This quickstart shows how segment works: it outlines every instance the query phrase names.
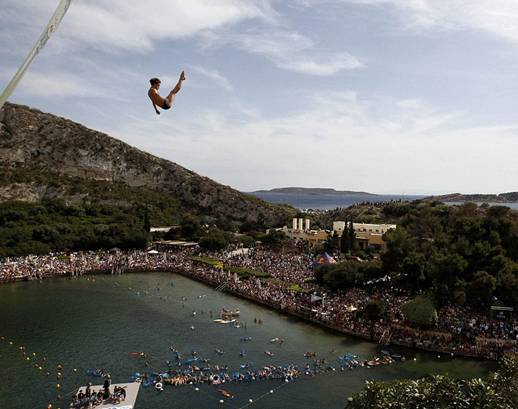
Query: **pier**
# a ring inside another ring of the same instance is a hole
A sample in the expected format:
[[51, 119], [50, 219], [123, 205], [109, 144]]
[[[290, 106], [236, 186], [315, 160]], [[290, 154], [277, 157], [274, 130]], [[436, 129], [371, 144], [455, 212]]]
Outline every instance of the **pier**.
[[[124, 388], [126, 392], [126, 398], [119, 403], [112, 402], [106, 401], [103, 404], [95, 406], [96, 409], [134, 409], [135, 405], [138, 395], [141, 383], [137, 382], [131, 383], [112, 384], [109, 389], [112, 390], [116, 387]], [[103, 385], [96, 385], [90, 387], [91, 391], [96, 393], [103, 390]], [[87, 388], [86, 386], [83, 386], [78, 389], [77, 393], [81, 392], [85, 393]]]

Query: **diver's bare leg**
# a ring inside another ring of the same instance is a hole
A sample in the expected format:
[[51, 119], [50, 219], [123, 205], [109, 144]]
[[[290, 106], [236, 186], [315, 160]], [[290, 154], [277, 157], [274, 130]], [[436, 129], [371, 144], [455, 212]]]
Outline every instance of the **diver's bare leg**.
[[170, 94], [177, 94], [180, 90], [181, 89], [182, 83], [185, 79], [185, 75], [183, 70], [180, 75], [180, 77], [177, 84], [176, 85], [173, 89]]
[[172, 106], [174, 102], [176, 94], [171, 91], [169, 95], [165, 98], [168, 102], [170, 106]]
[[181, 90], [182, 83], [185, 79], [185, 76], [184, 71], [182, 71], [179, 78], [178, 82], [171, 92], [170, 92], [166, 98], [166, 99], [172, 107], [176, 94]]

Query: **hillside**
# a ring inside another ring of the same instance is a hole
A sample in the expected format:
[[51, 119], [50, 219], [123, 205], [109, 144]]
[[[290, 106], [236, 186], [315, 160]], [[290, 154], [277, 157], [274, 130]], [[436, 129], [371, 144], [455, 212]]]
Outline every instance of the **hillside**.
[[268, 190], [259, 190], [252, 193], [268, 193], [291, 194], [298, 194], [321, 195], [361, 195], [378, 196], [369, 192], [351, 191], [346, 190], [344, 191], [336, 190], [332, 188], [315, 188], [293, 187], [285, 187], [281, 188], [276, 188]]
[[446, 202], [477, 202], [481, 203], [485, 202], [492, 203], [513, 203], [518, 202], [518, 192], [507, 192], [509, 193], [493, 194], [467, 194], [455, 193], [428, 197], [424, 200], [434, 200]]
[[268, 225], [282, 224], [296, 212], [289, 206], [273, 205], [199, 175], [173, 162], [151, 155], [107, 135], [87, 128], [75, 122], [27, 107], [13, 104], [6, 104], [0, 114], [0, 161], [2, 165], [0, 183], [0, 202], [15, 201], [36, 202], [47, 199], [62, 199], [69, 203], [103, 203], [121, 205], [145, 204], [151, 206], [152, 222], [176, 220], [188, 213], [231, 222], [262, 222]]

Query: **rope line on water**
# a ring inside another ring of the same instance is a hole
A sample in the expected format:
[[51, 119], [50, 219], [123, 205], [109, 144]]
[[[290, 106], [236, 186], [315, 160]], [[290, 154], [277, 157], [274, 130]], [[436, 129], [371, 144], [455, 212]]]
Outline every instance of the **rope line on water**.
[[238, 409], [241, 409], [252, 406], [260, 400], [267, 396], [272, 394], [279, 389], [292, 383], [290, 382], [286, 382], [272, 389], [271, 389], [267, 392], [254, 399], [249, 400], [249, 402], [244, 405], [239, 407]]
[[[33, 362], [32, 366], [38, 370], [42, 375], [45, 374], [47, 382], [51, 382], [50, 378], [54, 370], [47, 360], [46, 356], [35, 352], [29, 353], [28, 348], [24, 345], [15, 345], [18, 343], [13, 340], [9, 340], [4, 336], [0, 336], [0, 341], [3, 343], [13, 347], [18, 351], [19, 351], [23, 361], [29, 362]], [[60, 401], [64, 396], [60, 393], [62, 385], [64, 372], [63, 364], [59, 363], [55, 366], [56, 384], [56, 401]], [[78, 370], [74, 369], [74, 373]]]

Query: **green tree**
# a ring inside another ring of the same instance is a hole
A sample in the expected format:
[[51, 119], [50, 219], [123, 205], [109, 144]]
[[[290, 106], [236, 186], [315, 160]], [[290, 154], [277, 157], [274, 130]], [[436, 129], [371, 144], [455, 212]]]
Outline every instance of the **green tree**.
[[385, 253], [381, 257], [383, 262], [383, 266], [386, 272], [401, 272], [403, 260], [414, 250], [415, 246], [413, 240], [404, 227], [398, 225], [398, 229], [392, 229], [386, 232], [383, 237], [386, 243], [387, 249]]
[[317, 267], [315, 271], [315, 278], [318, 283], [327, 287], [333, 290], [345, 289], [355, 286], [363, 286], [366, 280], [378, 278], [382, 271], [378, 262], [368, 262], [346, 261], [345, 262], [333, 264], [328, 264]]
[[518, 266], [513, 269], [513, 271], [500, 276], [499, 281], [497, 288], [498, 293], [502, 301], [508, 306], [518, 307]]
[[401, 271], [403, 274], [402, 281], [401, 279], [402, 284], [409, 287], [410, 289], [415, 290], [423, 288], [426, 280], [425, 270], [426, 268], [426, 260], [425, 256], [421, 253], [411, 252], [404, 258], [401, 267]]
[[352, 251], [356, 250], [358, 247], [358, 245], [354, 228], [354, 225], [352, 215], [349, 222], [349, 232], [348, 230], [349, 238], [348, 237], [349, 245], [349, 250]]
[[412, 300], [402, 305], [402, 311], [406, 319], [413, 324], [419, 326], [424, 327], [428, 327], [436, 324], [438, 317], [437, 311], [435, 307], [430, 298], [423, 296], [417, 296]]
[[342, 231], [342, 234], [340, 238], [340, 246], [341, 252], [345, 254], [349, 253], [351, 249], [350, 240], [350, 236], [347, 227]]
[[253, 247], [255, 243], [255, 239], [253, 237], [246, 235], [241, 235], [237, 237], [239, 241], [243, 246], [244, 247]]
[[385, 312], [386, 307], [385, 303], [381, 300], [374, 300], [372, 301], [371, 301], [365, 306], [364, 311], [364, 315], [366, 319], [373, 321], [379, 320], [383, 315]]
[[518, 355], [509, 355], [504, 358], [498, 371], [482, 379], [478, 378], [465, 380], [457, 379], [447, 375], [437, 375], [416, 380], [400, 380], [387, 383], [375, 381], [368, 381], [362, 391], [349, 398], [345, 409], [383, 409], [387, 408], [400, 409], [512, 409], [518, 408]]
[[282, 247], [288, 240], [288, 238], [284, 232], [280, 230], [271, 229], [267, 234], [262, 234], [258, 236], [259, 241], [264, 245], [273, 249], [278, 249]]
[[485, 271], [479, 271], [474, 274], [473, 280], [469, 288], [469, 293], [470, 301], [477, 306], [481, 307], [488, 306], [491, 302], [494, 292], [496, 288], [496, 278], [492, 276]]
[[324, 249], [327, 253], [331, 254], [335, 252], [339, 246], [339, 238], [337, 232], [335, 231], [331, 236], [330, 234], [324, 243]]
[[200, 239], [199, 244], [202, 248], [209, 250], [221, 250], [227, 247], [229, 243], [225, 236], [224, 232], [218, 229], [212, 229], [205, 235]]
[[196, 240], [200, 237], [201, 231], [201, 226], [200, 222], [198, 218], [190, 214], [185, 216], [182, 220], [180, 224], [180, 229], [182, 237], [188, 240]]
[[144, 232], [149, 233], [151, 229], [151, 224], [149, 212], [149, 209], [146, 207], [144, 211], [143, 228]]

